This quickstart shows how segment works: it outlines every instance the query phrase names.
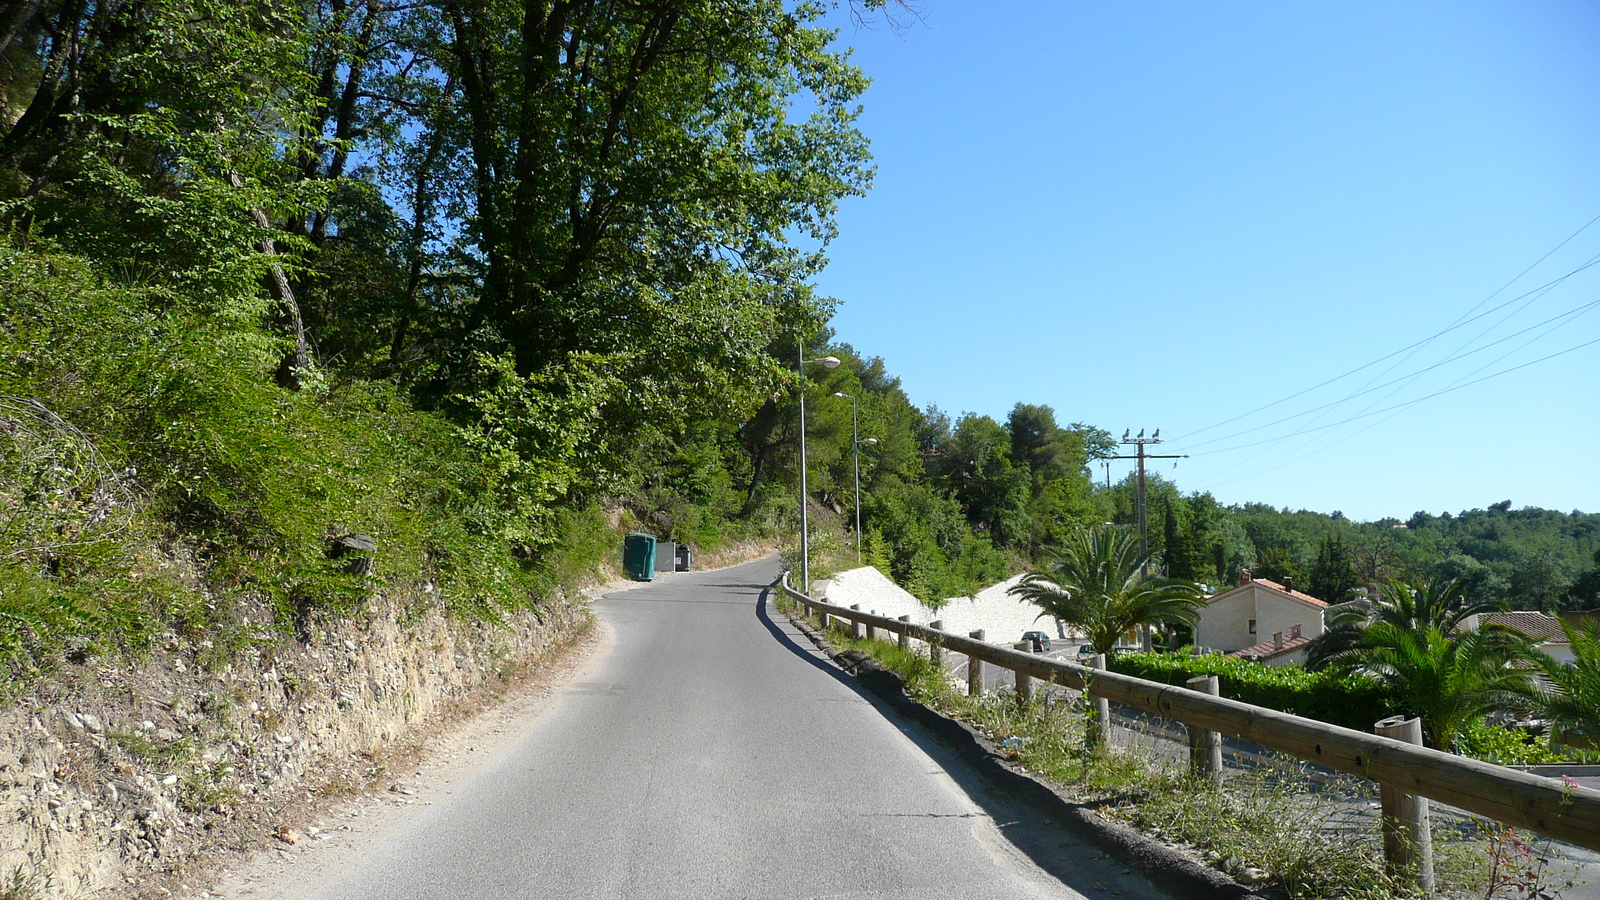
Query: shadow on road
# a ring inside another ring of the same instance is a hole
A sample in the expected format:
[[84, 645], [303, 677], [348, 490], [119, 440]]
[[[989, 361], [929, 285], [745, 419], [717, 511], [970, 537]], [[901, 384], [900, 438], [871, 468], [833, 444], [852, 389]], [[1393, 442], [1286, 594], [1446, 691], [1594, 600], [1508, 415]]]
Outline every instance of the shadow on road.
[[1000, 834], [1012, 847], [1061, 884], [1088, 897], [1147, 898], [1169, 898], [1173, 895], [1131, 871], [1129, 864], [1101, 852], [1093, 836], [1074, 833], [1060, 821], [1060, 805], [1049, 809], [1017, 796], [993, 782], [966, 761], [951, 746], [906, 717], [837, 666], [806, 638], [804, 645], [774, 619], [771, 610], [772, 584], [764, 586], [756, 605], [757, 617], [778, 642], [806, 663], [822, 671], [874, 707], [903, 734], [934, 761], [997, 826]]

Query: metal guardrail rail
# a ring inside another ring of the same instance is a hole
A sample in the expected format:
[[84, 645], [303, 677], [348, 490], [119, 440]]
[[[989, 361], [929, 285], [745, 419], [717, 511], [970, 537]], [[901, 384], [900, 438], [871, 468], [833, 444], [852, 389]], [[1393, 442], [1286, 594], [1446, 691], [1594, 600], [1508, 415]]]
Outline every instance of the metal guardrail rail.
[[782, 582], [781, 590], [808, 609], [961, 653], [978, 660], [1114, 702], [1175, 719], [1195, 728], [1218, 732], [1378, 783], [1382, 787], [1437, 800], [1467, 811], [1595, 851], [1600, 851], [1600, 791], [1399, 741], [1187, 689], [1025, 653], [892, 618], [815, 600]]

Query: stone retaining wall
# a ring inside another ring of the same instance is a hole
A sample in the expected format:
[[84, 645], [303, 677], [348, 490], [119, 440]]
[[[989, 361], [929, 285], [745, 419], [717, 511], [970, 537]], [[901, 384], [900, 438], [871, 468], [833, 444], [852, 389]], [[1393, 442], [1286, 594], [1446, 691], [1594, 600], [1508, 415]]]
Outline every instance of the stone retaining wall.
[[182, 872], [213, 846], [245, 841], [228, 830], [242, 814], [310, 790], [339, 791], [327, 772], [342, 771], [357, 779], [377, 777], [372, 759], [408, 733], [581, 631], [590, 620], [586, 602], [564, 600], [508, 616], [503, 625], [451, 621], [437, 608], [403, 624], [397, 604], [380, 601], [357, 617], [313, 623], [304, 641], [245, 623], [237, 630], [191, 639], [169, 634], [150, 658], [132, 667], [99, 662], [66, 668], [0, 713], [0, 896], [76, 897], [153, 872]]

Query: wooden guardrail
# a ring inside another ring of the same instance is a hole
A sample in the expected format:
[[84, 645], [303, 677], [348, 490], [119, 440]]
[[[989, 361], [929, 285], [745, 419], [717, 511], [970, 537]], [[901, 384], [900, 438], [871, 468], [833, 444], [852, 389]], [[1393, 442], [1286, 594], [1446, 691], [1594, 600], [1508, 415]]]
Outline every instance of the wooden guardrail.
[[[1600, 791], [1423, 747], [1406, 741], [1350, 729], [1172, 685], [1158, 683], [1039, 656], [891, 618], [814, 600], [783, 583], [781, 589], [809, 610], [900, 635], [902, 641], [913, 639], [1026, 675], [1082, 691], [1089, 695], [1175, 719], [1195, 728], [1217, 732], [1372, 781], [1395, 792], [1434, 799], [1512, 826], [1526, 829], [1591, 850], [1600, 851]], [[1404, 796], [1396, 802], [1405, 810]]]

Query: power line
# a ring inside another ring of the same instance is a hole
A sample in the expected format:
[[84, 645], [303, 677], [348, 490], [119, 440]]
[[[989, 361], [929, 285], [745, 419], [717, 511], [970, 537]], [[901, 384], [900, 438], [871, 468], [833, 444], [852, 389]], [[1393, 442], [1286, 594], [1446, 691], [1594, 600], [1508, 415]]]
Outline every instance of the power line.
[[[1514, 349], [1467, 373], [1449, 384], [1447, 388], [1454, 387], [1463, 381], [1505, 359], [1570, 323], [1593, 308], [1595, 304], [1586, 304], [1491, 342], [1481, 347], [1471, 350], [1466, 349], [1501, 326], [1534, 302], [1556, 288], [1553, 283], [1521, 295], [1525, 297], [1533, 296], [1517, 309], [1459, 346], [1443, 359], [1418, 371], [1373, 388], [1374, 379], [1367, 382], [1361, 391], [1319, 408], [1321, 412], [1311, 419], [1309, 425], [1321, 420], [1328, 410], [1341, 405], [1357, 396], [1387, 387], [1394, 386], [1392, 390], [1366, 404], [1354, 418], [1359, 418], [1383, 402], [1399, 393], [1427, 372], [1454, 361], [1462, 359], [1564, 318], [1568, 320], [1550, 328]], [[1274, 460], [1253, 469], [1253, 473], [1257, 475], [1276, 470], [1322, 452], [1397, 416], [1404, 410], [1403, 406], [1397, 411], [1357, 429], [1350, 434], [1330, 441], [1331, 433], [1321, 434], [1304, 442], [1301, 447], [1282, 450]], [[1249, 465], [1264, 456], [1275, 451], [1279, 442], [1291, 441], [1295, 438], [1320, 429], [1303, 426], [1299, 430], [1269, 443], [1250, 455], [1215, 473], [1203, 484], [1216, 485], [1218, 479], [1233, 471]], [[1578, 270], [1600, 261], [1600, 253]], [[1239, 480], [1238, 477], [1221, 482], [1225, 484]], [[1297, 418], [1316, 409], [1287, 418]], [[1393, 371], [1397, 364], [1385, 371]]]
[[1207, 454], [1224, 453], [1287, 439], [1315, 431], [1323, 431], [1364, 418], [1392, 411], [1405, 409], [1435, 397], [1471, 386], [1600, 343], [1600, 337], [1585, 342], [1548, 355], [1491, 374], [1480, 378], [1447, 387], [1415, 399], [1374, 411], [1361, 413], [1337, 422], [1305, 429], [1291, 434], [1212, 451]]
[[1371, 386], [1339, 400], [1332, 401], [1282, 418], [1220, 437], [1188, 445], [1188, 449], [1192, 450], [1255, 432], [1337, 406], [1361, 396], [1378, 391], [1390, 386], [1413, 380], [1421, 375], [1488, 349], [1561, 319], [1580, 315], [1600, 305], [1600, 300], [1595, 300], [1564, 312], [1477, 348], [1462, 353], [1465, 345], [1450, 356], [1416, 371], [1376, 386]]
[[1441, 336], [1462, 326], [1499, 310], [1543, 289], [1553, 287], [1599, 262], [1600, 257], [1592, 258], [1583, 265], [1554, 280], [1511, 299], [1476, 316], [1471, 314], [1509, 287], [1600, 220], [1600, 215], [1597, 215], [1464, 314], [1448, 327], [1428, 337], [1312, 386], [1249, 411], [1182, 435], [1173, 440], [1181, 442], [1188, 438], [1243, 419], [1324, 387], [1413, 349], [1421, 348]]
[[[1302, 448], [1286, 453], [1276, 461], [1266, 467], [1255, 470], [1251, 475], [1258, 475], [1278, 470], [1306, 459], [1340, 444], [1395, 418], [1405, 411], [1405, 404], [1400, 407], [1390, 407], [1393, 411], [1388, 415], [1369, 423], [1354, 431], [1327, 442], [1318, 447]], [[1458, 385], [1465, 387], [1461, 382], [1486, 368], [1508, 357], [1554, 331], [1552, 328], [1546, 335], [1541, 335], [1529, 341], [1509, 352], [1462, 376], [1447, 386], [1445, 390], [1438, 393], [1453, 389]], [[1248, 476], [1241, 475], [1212, 486], [1219, 486], [1236, 482]], [[1246, 463], [1260, 455], [1259, 453], [1241, 462]], [[1239, 464], [1227, 468], [1224, 472], [1237, 468]], [[1531, 365], [1542, 360], [1534, 360], [1524, 365]]]

